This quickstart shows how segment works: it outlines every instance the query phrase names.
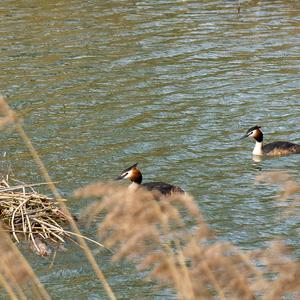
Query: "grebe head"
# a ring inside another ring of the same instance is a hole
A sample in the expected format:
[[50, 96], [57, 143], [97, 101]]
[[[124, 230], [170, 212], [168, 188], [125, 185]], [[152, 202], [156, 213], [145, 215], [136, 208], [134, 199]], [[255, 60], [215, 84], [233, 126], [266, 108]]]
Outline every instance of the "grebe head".
[[251, 137], [255, 139], [258, 142], [262, 142], [263, 140], [263, 134], [261, 130], [259, 129], [262, 127], [255, 125], [257, 126], [254, 126], [248, 129], [245, 135], [241, 137], [241, 139], [248, 138], [246, 137]]
[[127, 168], [121, 172], [120, 176], [117, 177], [116, 180], [128, 179], [133, 182], [140, 184], [141, 184], [142, 180], [142, 175], [140, 171], [137, 167], [137, 163], [135, 163], [135, 164]]

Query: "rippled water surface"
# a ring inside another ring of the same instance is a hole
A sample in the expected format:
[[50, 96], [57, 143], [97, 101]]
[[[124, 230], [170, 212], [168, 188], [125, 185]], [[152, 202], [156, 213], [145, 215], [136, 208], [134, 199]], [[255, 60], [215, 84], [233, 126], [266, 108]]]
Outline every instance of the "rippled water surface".
[[[254, 249], [279, 236], [283, 238], [299, 252], [299, 218], [291, 217], [287, 220], [280, 218], [284, 208], [278, 207], [274, 198], [276, 188], [255, 184], [255, 177], [262, 172], [276, 169], [287, 170], [299, 177], [300, 159], [297, 155], [254, 162], [251, 154], [253, 142], [239, 139], [248, 127], [258, 124], [262, 126], [267, 140], [284, 139], [300, 143], [300, 54], [300, 4], [296, 1], [242, 1], [241, 12], [237, 14], [237, 1], [14, 1], [2, 0], [0, 4], [0, 69], [0, 92], [8, 97], [9, 103], [23, 118], [24, 126], [64, 196], [70, 196], [74, 189], [90, 182], [114, 178], [121, 170], [135, 162], [139, 163], [146, 181], [162, 179], [181, 186], [195, 197], [207, 221], [222, 239], [230, 241], [244, 249]], [[53, 269], [48, 270], [49, 261], [26, 254], [54, 299], [105, 299], [105, 294], [85, 258], [76, 246], [69, 245], [69, 252], [58, 254]], [[136, 274], [133, 266], [127, 263], [110, 264], [110, 253], [102, 253], [97, 259], [119, 299], [171, 299], [175, 296], [168, 290], [159, 291], [153, 283], [143, 281], [141, 274]], [[28, 182], [39, 182], [43, 180], [23, 144], [14, 132], [3, 133], [0, 154], [6, 155], [1, 164], [4, 170], [10, 164], [18, 178]], [[76, 213], [87, 205], [85, 201], [70, 200], [69, 207]]]

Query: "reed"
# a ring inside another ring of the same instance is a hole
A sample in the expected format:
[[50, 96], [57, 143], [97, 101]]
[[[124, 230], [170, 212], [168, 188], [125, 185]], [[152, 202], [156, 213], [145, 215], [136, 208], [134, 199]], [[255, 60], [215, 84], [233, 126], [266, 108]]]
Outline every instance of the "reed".
[[55, 199], [59, 205], [61, 211], [66, 217], [72, 229], [73, 233], [86, 256], [92, 267], [96, 275], [99, 280], [103, 285], [106, 292], [108, 296], [111, 300], [115, 300], [116, 298], [110, 286], [107, 281], [105, 276], [97, 264], [96, 260], [86, 242], [84, 237], [81, 233], [76, 223], [66, 205], [64, 199], [62, 198], [50, 176], [44, 164], [33, 145], [30, 139], [24, 130], [19, 119], [16, 114], [9, 106], [3, 97], [0, 96], [0, 116], [2, 116], [2, 119], [0, 119], [0, 123], [1, 127], [5, 128], [8, 126], [12, 126], [20, 136], [24, 143], [27, 147], [34, 160], [46, 182], [53, 194]]
[[[274, 300], [289, 297], [293, 299], [299, 298], [300, 288], [300, 262], [294, 258], [291, 250], [281, 241], [274, 242], [264, 249], [253, 251], [243, 251], [232, 244], [223, 242], [210, 230], [193, 198], [189, 195], [176, 194], [166, 197], [143, 190], [131, 191], [114, 183], [97, 183], [81, 188], [74, 193], [76, 197], [92, 197], [97, 198], [81, 216], [90, 224], [101, 215], [98, 228], [98, 235], [106, 247], [115, 249], [112, 261], [126, 259], [134, 262], [138, 270], [147, 270], [149, 275], [160, 284], [172, 287], [180, 299], [259, 299]], [[10, 232], [17, 242], [22, 236], [31, 241], [33, 248], [41, 253], [46, 250], [45, 239], [50, 240], [54, 243], [64, 242], [67, 238], [76, 237], [98, 278], [102, 283], [109, 298], [117, 299], [86, 243], [69, 211], [49, 175], [45, 166], [24, 130], [15, 112], [10, 109], [4, 99], [0, 97], [0, 127], [13, 126], [24, 141], [53, 194], [54, 198], [39, 194], [34, 190], [32, 185], [23, 184], [12, 187], [7, 179], [0, 182], [0, 216], [5, 224], [0, 225], [0, 284], [7, 292], [11, 299], [51, 299], [29, 265], [14, 244], [6, 231]], [[292, 204], [299, 208], [299, 185], [287, 175], [275, 173], [258, 179], [265, 182], [272, 179], [270, 183], [280, 184], [282, 189], [281, 198], [288, 200], [292, 197], [297, 200]], [[73, 231], [66, 231], [61, 224], [68, 221]]]
[[75, 197], [93, 197], [97, 199], [89, 206], [82, 216], [90, 225], [94, 219], [101, 220], [98, 225], [98, 233], [99, 237], [107, 247], [114, 249], [113, 261], [126, 259], [134, 262], [138, 270], [148, 270], [151, 277], [161, 284], [173, 287], [177, 294], [179, 299], [275, 299], [281, 299], [288, 295], [293, 295], [300, 292], [299, 262], [295, 260], [283, 242], [277, 242], [257, 251], [242, 251], [232, 244], [220, 241], [204, 221], [201, 213], [192, 197], [188, 195], [174, 194], [169, 197], [160, 196], [141, 189], [134, 192], [125, 187], [110, 183], [96, 183], [77, 190]]
[[[39, 255], [44, 256], [49, 256], [54, 250], [61, 249], [67, 240], [75, 242], [77, 235], [71, 231], [64, 229], [68, 224], [68, 216], [63, 213], [55, 199], [39, 193], [33, 188], [43, 184], [19, 184], [15, 186], [10, 185], [8, 178], [0, 180], [0, 219], [3, 224], [3, 228], [12, 235], [13, 239], [18, 243], [25, 240], [30, 242], [30, 248]], [[83, 236], [81, 237], [89, 241], [103, 248], [103, 245], [87, 237]]]
[[3, 179], [0, 183], [0, 218], [7, 231], [11, 233], [16, 242], [20, 242], [20, 240], [30, 241], [32, 249], [40, 255], [47, 256], [51, 254], [51, 248], [47, 245], [50, 243], [55, 247], [62, 243], [64, 243], [66, 238], [71, 239], [70, 234], [64, 230], [63, 225], [67, 223], [67, 216], [65, 216], [59, 208], [58, 203], [53, 199], [38, 193], [34, 190], [32, 185], [23, 185], [11, 186], [7, 180]]
[[261, 182], [278, 186], [280, 190], [279, 194], [277, 195], [277, 199], [285, 201], [292, 197], [293, 201], [294, 202], [298, 202], [299, 205], [300, 197], [300, 184], [294, 179], [286, 172], [282, 171], [271, 171], [269, 172], [265, 172], [258, 176], [257, 176], [256, 180], [257, 182]]
[[284, 171], [272, 171], [268, 172], [265, 172], [258, 176], [257, 175], [256, 181], [259, 183], [264, 183], [270, 185], [274, 185], [278, 187], [279, 191], [275, 198], [279, 203], [283, 203], [286, 208], [281, 215], [283, 218], [287, 218], [293, 215], [299, 215], [300, 211], [300, 185], [291, 175]]
[[42, 299], [46, 300], [51, 298], [50, 297], [45, 289], [36, 276], [34, 272], [30, 266], [17, 248], [12, 241], [8, 233], [4, 232], [6, 227], [0, 224], [0, 258], [1, 262], [0, 267], [0, 285], [4, 288], [11, 299]]

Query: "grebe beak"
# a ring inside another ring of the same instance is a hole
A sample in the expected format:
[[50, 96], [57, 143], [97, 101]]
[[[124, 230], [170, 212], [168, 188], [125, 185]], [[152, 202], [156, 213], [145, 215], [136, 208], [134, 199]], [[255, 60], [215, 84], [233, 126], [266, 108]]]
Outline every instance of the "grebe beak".
[[248, 134], [246, 134], [244, 135], [239, 139], [241, 140], [248, 137]]

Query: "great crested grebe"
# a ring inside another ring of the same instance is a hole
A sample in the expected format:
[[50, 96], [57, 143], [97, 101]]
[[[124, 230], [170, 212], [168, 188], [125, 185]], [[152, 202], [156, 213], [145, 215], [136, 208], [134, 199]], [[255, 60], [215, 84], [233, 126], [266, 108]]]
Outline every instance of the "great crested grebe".
[[129, 187], [129, 188], [134, 190], [141, 186], [146, 189], [150, 191], [158, 191], [162, 194], [166, 195], [174, 193], [185, 193], [180, 187], [172, 185], [167, 183], [161, 182], [155, 182], [143, 183], [142, 185], [142, 175], [140, 171], [137, 167], [137, 163], [135, 163], [135, 164], [126, 169], [122, 171], [121, 175], [116, 178], [116, 180], [128, 179], [132, 182]]
[[252, 155], [262, 156], [266, 155], [267, 156], [281, 156], [300, 153], [300, 145], [298, 144], [293, 143], [284, 141], [279, 141], [266, 144], [263, 143], [263, 134], [261, 130], [260, 131], [261, 126], [254, 126], [250, 128], [249, 128], [244, 136], [241, 137], [241, 139], [248, 137], [251, 137], [255, 139], [256, 143], [252, 153], [254, 154]]

